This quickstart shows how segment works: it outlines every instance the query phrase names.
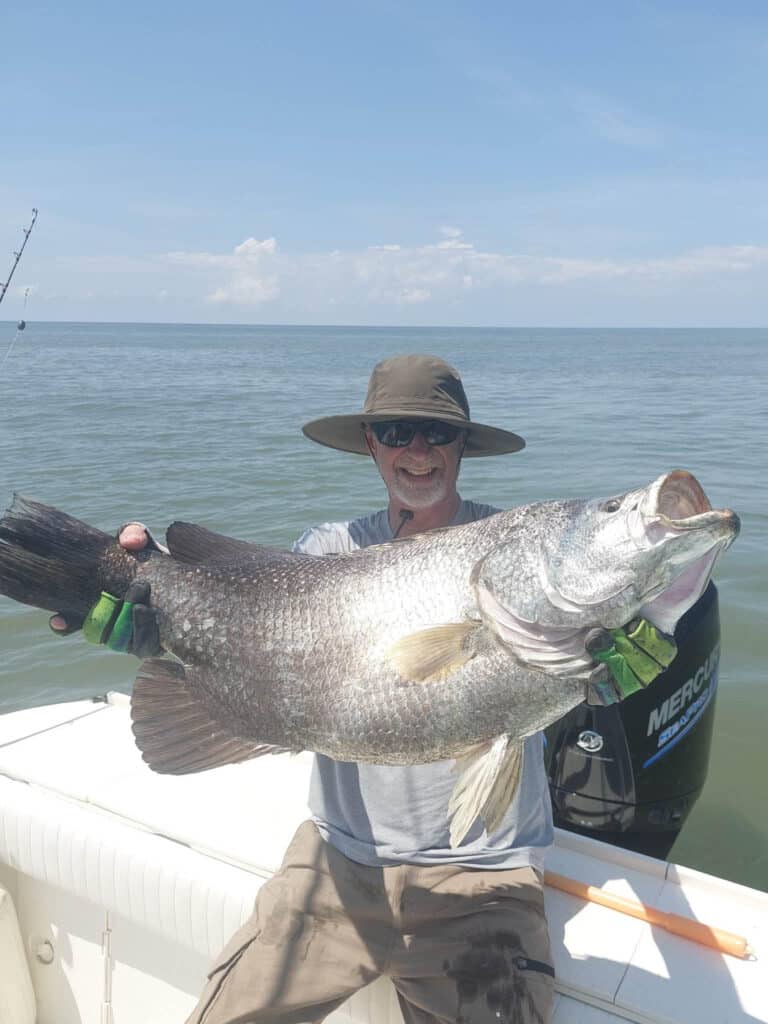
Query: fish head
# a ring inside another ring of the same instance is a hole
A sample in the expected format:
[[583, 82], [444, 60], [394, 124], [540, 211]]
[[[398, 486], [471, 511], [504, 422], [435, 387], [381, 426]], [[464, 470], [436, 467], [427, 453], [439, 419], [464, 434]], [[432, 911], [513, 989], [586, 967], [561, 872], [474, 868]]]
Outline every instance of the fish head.
[[621, 626], [639, 613], [665, 632], [672, 632], [679, 618], [698, 600], [707, 585], [719, 554], [732, 543], [739, 531], [739, 519], [730, 509], [714, 510], [699, 482], [688, 471], [678, 470], [661, 476], [646, 487], [613, 497], [587, 502], [571, 517], [541, 572], [547, 599], [560, 606], [586, 612], [590, 620], [608, 628]]
[[739, 518], [730, 509], [714, 510], [696, 478], [687, 471], [679, 470], [663, 475], [645, 487], [605, 499], [554, 503], [548, 516], [546, 503], [540, 507], [538, 541], [524, 552], [500, 548], [485, 559], [482, 567], [475, 575], [476, 585], [493, 593], [495, 607], [505, 608], [516, 620], [543, 625], [578, 628], [599, 625], [608, 628], [620, 627], [640, 614], [664, 632], [671, 633], [680, 617], [698, 600], [708, 583], [717, 557], [738, 536]]

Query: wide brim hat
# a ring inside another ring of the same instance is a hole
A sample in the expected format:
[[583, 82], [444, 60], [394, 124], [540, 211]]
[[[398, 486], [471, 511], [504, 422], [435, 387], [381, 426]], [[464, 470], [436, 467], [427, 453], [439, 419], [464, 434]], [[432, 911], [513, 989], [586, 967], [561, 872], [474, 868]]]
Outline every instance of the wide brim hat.
[[385, 360], [376, 365], [372, 373], [364, 406], [360, 412], [320, 418], [305, 424], [302, 428], [304, 434], [313, 441], [338, 450], [363, 455], [369, 455], [364, 429], [369, 423], [399, 420], [438, 420], [461, 427], [468, 432], [463, 455], [469, 457], [491, 456], [515, 452], [525, 447], [525, 440], [515, 433], [475, 422], [470, 417], [469, 405], [460, 376], [454, 368], [439, 358], [428, 355], [403, 355]]

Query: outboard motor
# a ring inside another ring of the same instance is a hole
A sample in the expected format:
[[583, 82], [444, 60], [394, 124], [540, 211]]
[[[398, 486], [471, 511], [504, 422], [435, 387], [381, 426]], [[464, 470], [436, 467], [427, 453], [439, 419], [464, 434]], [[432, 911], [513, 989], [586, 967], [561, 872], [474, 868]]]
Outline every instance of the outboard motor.
[[546, 730], [546, 760], [555, 824], [560, 827], [650, 855], [665, 859], [704, 785], [708, 768], [718, 677], [720, 627], [717, 590], [711, 581], [704, 594], [678, 623], [675, 634], [679, 652], [670, 666], [646, 689], [617, 704], [606, 707], [579, 706]]

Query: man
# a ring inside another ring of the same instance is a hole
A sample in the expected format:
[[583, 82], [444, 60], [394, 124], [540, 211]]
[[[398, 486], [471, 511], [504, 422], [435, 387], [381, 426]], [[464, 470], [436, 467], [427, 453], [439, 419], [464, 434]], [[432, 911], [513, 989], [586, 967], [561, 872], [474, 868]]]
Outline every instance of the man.
[[[448, 800], [456, 778], [450, 762], [403, 767], [335, 762], [317, 754], [310, 789], [311, 818], [295, 834], [279, 872], [260, 891], [254, 915], [235, 935], [212, 968], [206, 989], [188, 1024], [292, 1024], [322, 1020], [354, 992], [382, 973], [394, 982], [406, 1024], [426, 1024], [431, 1021], [546, 1023], [550, 1019], [554, 977], [542, 893], [543, 857], [554, 836], [540, 734], [526, 738], [519, 791], [498, 829], [489, 836], [478, 819], [457, 849], [449, 843]], [[389, 493], [386, 509], [350, 522], [325, 524], [307, 531], [294, 546], [295, 551], [320, 555], [337, 553], [487, 516], [498, 510], [460, 498], [456, 485], [462, 459], [520, 451], [525, 442], [516, 434], [472, 421], [459, 373], [440, 359], [424, 354], [388, 359], [374, 367], [363, 412], [314, 420], [302, 429], [310, 439], [339, 450], [372, 457]], [[146, 590], [133, 592], [119, 619], [128, 624], [114, 636], [114, 609], [94, 609], [83, 627], [91, 638], [144, 656], [157, 650], [158, 637]], [[122, 529], [120, 542], [131, 549], [155, 542], [139, 523]], [[59, 633], [72, 627], [56, 615], [50, 622]]]

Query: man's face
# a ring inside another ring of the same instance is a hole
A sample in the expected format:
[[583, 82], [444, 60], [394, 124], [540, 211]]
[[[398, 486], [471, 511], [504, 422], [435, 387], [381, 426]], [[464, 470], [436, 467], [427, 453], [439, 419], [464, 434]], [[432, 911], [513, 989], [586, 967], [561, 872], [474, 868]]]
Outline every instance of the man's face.
[[389, 493], [390, 499], [412, 510], [425, 509], [455, 495], [461, 455], [464, 444], [464, 437], [461, 433], [454, 441], [446, 445], [429, 445], [421, 433], [416, 433], [407, 447], [389, 447], [378, 441], [369, 429], [366, 433], [370, 450]]

